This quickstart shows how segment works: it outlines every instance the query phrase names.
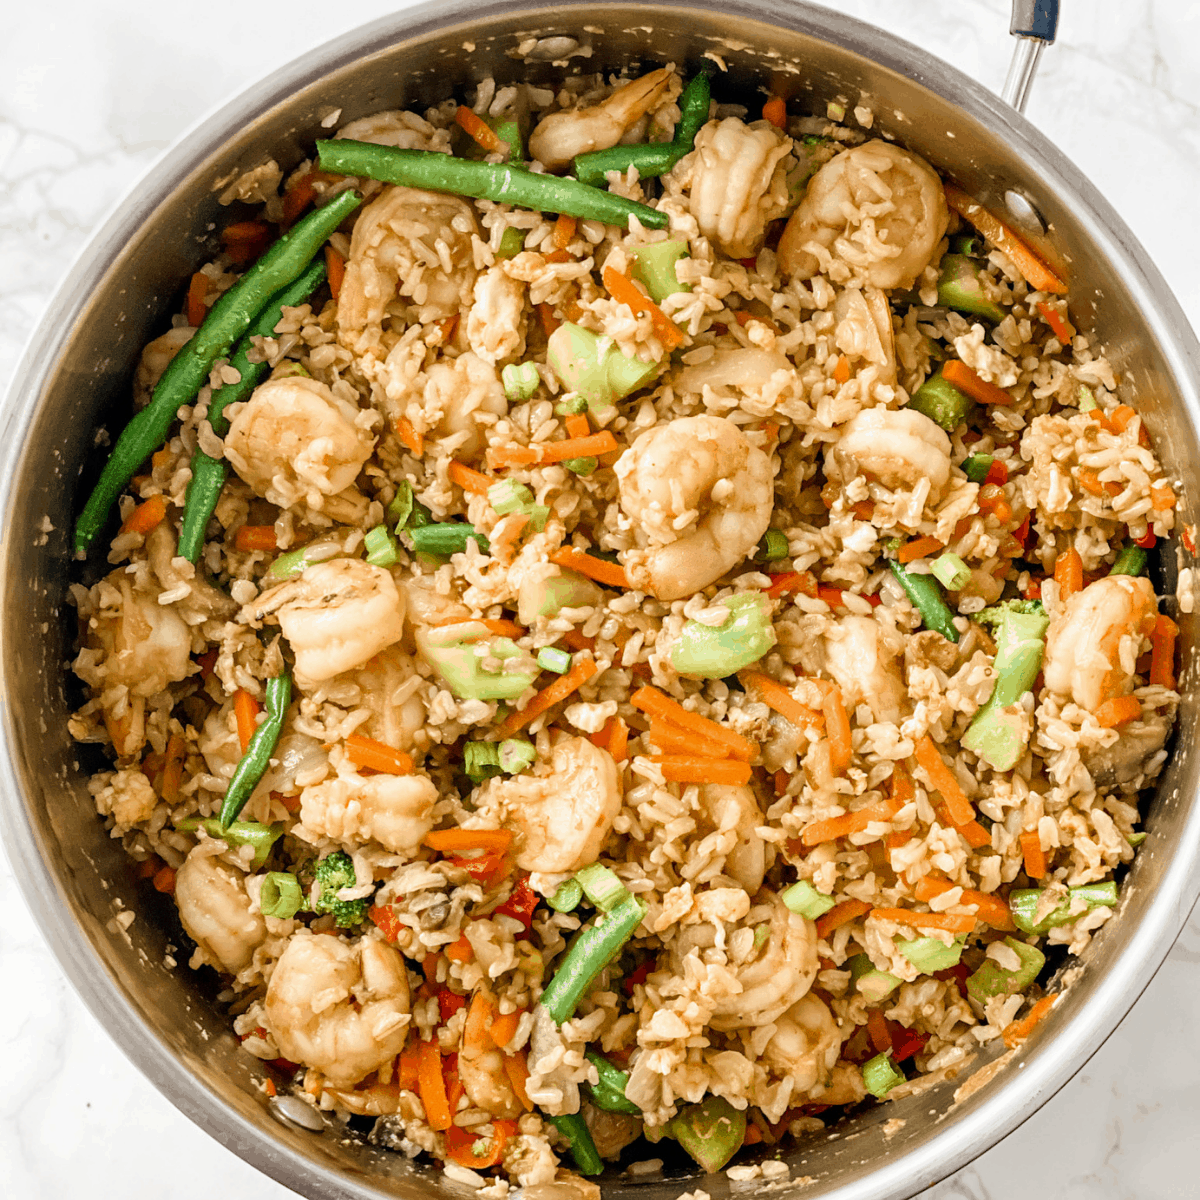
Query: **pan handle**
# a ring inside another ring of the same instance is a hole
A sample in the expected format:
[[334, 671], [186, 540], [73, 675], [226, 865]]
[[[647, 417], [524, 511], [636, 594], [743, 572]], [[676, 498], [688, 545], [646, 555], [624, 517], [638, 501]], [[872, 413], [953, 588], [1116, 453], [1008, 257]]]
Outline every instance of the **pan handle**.
[[1013, 0], [1010, 32], [1017, 41], [1002, 92], [1002, 98], [1020, 112], [1024, 111], [1044, 46], [1054, 43], [1057, 29], [1059, 10], [1058, 0]]

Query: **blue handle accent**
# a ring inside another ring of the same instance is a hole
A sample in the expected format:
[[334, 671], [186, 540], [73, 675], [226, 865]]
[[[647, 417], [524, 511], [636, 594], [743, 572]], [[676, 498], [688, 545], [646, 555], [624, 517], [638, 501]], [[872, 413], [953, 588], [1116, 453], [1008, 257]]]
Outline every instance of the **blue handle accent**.
[[1059, 12], [1059, 0], [1013, 0], [1010, 33], [1015, 36], [1033, 38], [1040, 40], [1047, 44], [1052, 44], [1056, 36]]

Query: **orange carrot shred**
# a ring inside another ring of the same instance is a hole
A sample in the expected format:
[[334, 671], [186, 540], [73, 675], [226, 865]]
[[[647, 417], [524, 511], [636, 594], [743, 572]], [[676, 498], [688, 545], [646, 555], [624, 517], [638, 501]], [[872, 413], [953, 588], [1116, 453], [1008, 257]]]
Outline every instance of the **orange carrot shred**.
[[324, 250], [326, 263], [328, 283], [332, 297], [336, 301], [339, 297], [345, 274], [346, 266], [346, 259], [332, 247], [327, 245]]
[[1013, 397], [1005, 390], [984, 380], [973, 370], [960, 360], [949, 360], [942, 367], [942, 377], [965, 394], [983, 404], [997, 406], [1013, 405]]
[[512, 831], [506, 829], [492, 830], [454, 828], [450, 829], [430, 831], [423, 840], [425, 845], [436, 852], [458, 854], [474, 851], [505, 853], [511, 845], [513, 837]]
[[849, 899], [841, 902], [817, 919], [816, 924], [816, 931], [819, 939], [824, 939], [832, 932], [841, 926], [871, 911], [871, 906], [868, 902], [857, 899]]
[[1176, 504], [1176, 497], [1173, 489], [1165, 483], [1156, 483], [1151, 486], [1150, 495], [1152, 503], [1157, 511], [1166, 511], [1174, 508]]
[[707, 738], [699, 734], [658, 718], [652, 718], [648, 738], [661, 752], [720, 759], [730, 758], [729, 748], [723, 744]]
[[613, 299], [628, 306], [635, 315], [649, 314], [656, 335], [668, 351], [673, 350], [684, 342], [684, 334], [650, 298], [637, 289], [630, 278], [607, 265], [602, 272], [602, 280]]
[[546, 336], [550, 337], [562, 323], [555, 315], [551, 304], [543, 302], [538, 303], [535, 307], [542, 324]]
[[1003, 1037], [1006, 1044], [1010, 1049], [1016, 1047], [1030, 1035], [1037, 1024], [1050, 1012], [1058, 998], [1056, 993], [1044, 997], [1036, 1003], [1025, 1017], [1011, 1023], [1003, 1029]]
[[975, 811], [929, 735], [925, 735], [916, 742], [915, 757], [928, 776], [932, 787], [941, 795], [951, 819], [956, 826], [965, 825], [975, 819]]
[[161, 795], [164, 801], [171, 805], [177, 802], [182, 781], [186, 744], [178, 734], [170, 734], [166, 748], [161, 789]]
[[246, 751], [257, 727], [257, 718], [261, 708], [257, 700], [247, 691], [243, 689], [238, 689], [234, 696], [234, 711], [239, 739], [243, 753]]
[[976, 919], [970, 915], [946, 913], [924, 913], [902, 908], [876, 907], [871, 910], [871, 918], [879, 920], [885, 920], [908, 925], [914, 928], [940, 929], [955, 933], [970, 933], [975, 927]]
[[[1007, 905], [998, 897], [973, 889], [963, 888], [960, 903], [964, 905], [974, 905], [977, 909], [979, 918], [991, 927], [1007, 931], [1015, 928]], [[914, 896], [918, 901], [927, 902], [956, 886], [949, 881], [931, 876], [925, 876], [914, 886]]]
[[409, 419], [402, 415], [394, 418], [394, 424], [397, 436], [402, 443], [408, 449], [418, 458], [424, 455], [424, 435], [417, 431]]
[[878, 1009], [870, 1011], [868, 1015], [867, 1028], [869, 1038], [877, 1053], [889, 1052], [892, 1047], [892, 1041], [886, 1020]]
[[564, 546], [550, 554], [549, 558], [551, 562], [575, 571], [609, 587], [628, 589], [629, 585], [623, 566], [592, 556], [572, 546]]
[[529, 446], [511, 445], [494, 447], [489, 452], [489, 460], [493, 466], [499, 468], [517, 465], [551, 464], [584, 457], [599, 456], [617, 451], [621, 448], [614, 435], [608, 430], [578, 438], [570, 438], [554, 442], [544, 442]]
[[1022, 832], [1019, 837], [1019, 842], [1022, 850], [1025, 872], [1033, 879], [1041, 879], [1046, 875], [1047, 865], [1044, 852], [1041, 847], [1040, 836], [1037, 830], [1028, 830]]
[[160, 494], [150, 497], [135, 508], [121, 525], [121, 533], [131, 533], [147, 534], [159, 525], [166, 516], [166, 498]]
[[482, 148], [489, 153], [501, 151], [505, 144], [491, 127], [469, 107], [460, 104], [455, 115], [455, 122]]
[[464, 932], [457, 940], [446, 947], [444, 952], [447, 958], [455, 962], [470, 962], [474, 956], [473, 948], [469, 940]]
[[515, 1095], [526, 1111], [532, 1111], [534, 1106], [528, 1095], [526, 1086], [529, 1073], [524, 1053], [504, 1055], [504, 1068]]
[[824, 723], [823, 713], [800, 703], [786, 686], [760, 672], [749, 671], [743, 674], [742, 681], [769, 707], [799, 728], [820, 728]]
[[572, 414], [564, 418], [564, 425], [569, 439], [581, 439], [589, 436], [591, 431], [587, 416], [583, 414]]
[[436, 1040], [422, 1040], [418, 1047], [418, 1085], [420, 1097], [425, 1110], [427, 1120], [431, 1128], [438, 1131], [445, 1131], [450, 1127], [452, 1120], [442, 1070], [441, 1056]]
[[451, 460], [448, 466], [447, 474], [451, 482], [460, 487], [465, 491], [486, 496], [493, 481], [480, 472], [456, 460]]
[[732, 730], [708, 718], [684, 708], [681, 704], [658, 689], [650, 686], [641, 686], [629, 699], [635, 708], [666, 723], [677, 725], [704, 738], [727, 747], [729, 756], [749, 762], [757, 755], [758, 749], [754, 743]]
[[753, 770], [749, 763], [728, 759], [716, 759], [694, 755], [672, 754], [650, 756], [650, 761], [660, 767], [665, 780], [673, 782], [706, 784], [743, 785], [749, 782]]
[[204, 272], [197, 272], [191, 277], [186, 300], [186, 313], [189, 325], [195, 327], [199, 327], [205, 319], [208, 310], [205, 302], [209, 287], [209, 278]]
[[1068, 346], [1076, 333], [1065, 314], [1065, 309], [1062, 313], [1054, 304], [1044, 301], [1039, 301], [1036, 306], [1040, 314], [1050, 327], [1059, 341]]
[[839, 384], [844, 384], [848, 382], [850, 378], [850, 367], [848, 358], [844, 355], [839, 355], [834, 366], [833, 376], [835, 381]]
[[896, 556], [898, 562], [905, 564], [941, 551], [945, 548], [944, 543], [931, 536], [923, 536], [911, 540], [901, 546]]
[[415, 767], [414, 760], [405, 752], [394, 748], [380, 741], [357, 734], [350, 734], [345, 741], [347, 755], [352, 763], [359, 767], [364, 767], [387, 774], [402, 775], [413, 773]]
[[1111, 698], [1101, 703], [1095, 711], [1096, 719], [1102, 728], [1115, 728], [1137, 719], [1141, 716], [1141, 704], [1134, 695], [1124, 695]]
[[501, 738], [510, 737], [532, 723], [535, 719], [574, 692], [598, 672], [598, 666], [594, 660], [576, 655], [568, 672], [554, 681], [535, 695], [524, 709], [512, 712], [497, 728]]
[[557, 218], [552, 233], [552, 243], [555, 249], [565, 251], [575, 235], [577, 227], [577, 222], [576, 218], [561, 213]]
[[848, 713], [840, 689], [834, 684], [820, 679], [819, 685], [824, 697], [822, 709], [825, 723], [825, 730], [830, 746], [830, 764], [835, 775], [843, 775], [852, 761], [853, 750]]
[[168, 866], [164, 866], [153, 875], [152, 886], [161, 893], [171, 894], [175, 891], [176, 877], [176, 870]]
[[495, 1014], [490, 1024], [489, 1034], [492, 1041], [498, 1048], [502, 1048], [510, 1042], [516, 1033], [523, 1010], [518, 1009], [508, 1014]]
[[1081, 555], [1073, 546], [1057, 556], [1054, 568], [1054, 578], [1059, 587], [1061, 598], [1065, 600], [1083, 588], [1083, 567]]
[[263, 526], [255, 526], [243, 525], [236, 531], [234, 539], [235, 548], [239, 551], [275, 551], [278, 547], [275, 529], [273, 525]]
[[1151, 634], [1151, 664], [1149, 674], [1149, 684], [1175, 690], [1176, 682], [1174, 670], [1174, 657], [1178, 626], [1170, 617], [1160, 614], [1156, 619], [1154, 628]]
[[762, 111], [762, 117], [777, 128], [782, 129], [786, 128], [786, 103], [782, 97], [773, 96], [764, 103]]

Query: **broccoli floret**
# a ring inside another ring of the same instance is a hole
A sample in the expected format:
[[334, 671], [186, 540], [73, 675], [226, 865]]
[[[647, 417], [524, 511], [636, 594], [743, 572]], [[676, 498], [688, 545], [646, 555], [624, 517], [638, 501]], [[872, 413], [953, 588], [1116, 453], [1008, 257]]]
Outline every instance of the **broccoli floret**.
[[357, 880], [351, 857], [342, 851], [335, 851], [315, 864], [315, 881], [320, 889], [311, 910], [318, 914], [333, 914], [338, 926], [344, 928], [354, 926], [365, 920], [370, 903], [370, 897], [349, 901], [337, 900], [337, 894], [341, 889], [354, 886]]
[[992, 629], [998, 628], [1006, 613], [1034, 615], [1043, 615], [1045, 611], [1044, 606], [1040, 600], [1032, 599], [1010, 599], [984, 609], [974, 615], [974, 620], [983, 625]]

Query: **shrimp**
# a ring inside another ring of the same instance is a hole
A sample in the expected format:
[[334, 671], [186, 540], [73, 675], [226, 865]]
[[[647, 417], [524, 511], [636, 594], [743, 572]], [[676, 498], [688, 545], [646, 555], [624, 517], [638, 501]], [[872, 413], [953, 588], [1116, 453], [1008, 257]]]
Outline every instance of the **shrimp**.
[[190, 593], [178, 602], [180, 615], [189, 624], [197, 624], [206, 618], [229, 619], [236, 613], [238, 606], [226, 593], [213, 585], [185, 559], [176, 555], [177, 537], [172, 525], [164, 520], [146, 536], [147, 558], [161, 587], [167, 592], [186, 585]]
[[361, 666], [404, 635], [405, 600], [389, 571], [359, 560], [337, 559], [309, 566], [299, 577], [270, 589], [243, 610], [252, 622], [276, 611], [279, 624], [294, 653], [297, 677], [316, 683]]
[[672, 420], [642, 433], [616, 463], [620, 506], [640, 530], [640, 542], [650, 548], [630, 554], [626, 566], [634, 586], [646, 587], [661, 601], [675, 600], [700, 591], [744, 559], [754, 549], [770, 523], [774, 494], [771, 460], [763, 451], [752, 445], [738, 427], [724, 418], [701, 415]]
[[805, 280], [823, 271], [841, 283], [856, 279], [886, 290], [910, 288], [926, 266], [947, 228], [949, 216], [941, 180], [925, 160], [888, 142], [874, 140], [841, 152], [815, 172], [804, 198], [787, 223], [777, 252], [782, 272]]
[[756, 798], [749, 786], [737, 785], [703, 784], [698, 789], [699, 824], [720, 836], [728, 847], [725, 851], [724, 874], [736, 881], [752, 897], [762, 885], [767, 863], [765, 846], [755, 829], [764, 820]]
[[521, 355], [525, 349], [523, 322], [525, 295], [524, 284], [510, 275], [499, 265], [480, 274], [474, 285], [473, 303], [467, 317], [466, 329], [467, 339], [476, 355], [490, 364]]
[[596, 860], [621, 806], [622, 794], [616, 764], [609, 754], [582, 737], [561, 737], [554, 743], [548, 763], [542, 758], [533, 771], [510, 777], [497, 777], [487, 781], [479, 794], [477, 808], [495, 815], [518, 833], [516, 864], [525, 871], [548, 873], [572, 872]]
[[886, 296], [879, 288], [867, 286], [861, 289], [847, 289], [839, 294], [834, 306], [834, 315], [837, 321], [835, 340], [837, 347], [852, 363], [865, 360], [865, 367], [874, 367], [879, 381], [894, 387], [897, 380], [896, 350], [890, 308]]
[[899, 722], [906, 693], [898, 658], [899, 646], [893, 644], [898, 638], [873, 618], [851, 615], [834, 622], [823, 634], [826, 669], [841, 690], [844, 700], [851, 711], [860, 704], [867, 705], [878, 722]]
[[416, 687], [416, 672], [411, 656], [394, 645], [376, 655], [361, 667], [345, 676], [346, 682], [358, 688], [357, 706], [369, 708], [371, 715], [359, 730], [390, 746], [407, 751], [418, 745], [427, 746], [427, 739], [422, 736], [426, 713], [425, 705]]
[[481, 456], [485, 447], [485, 430], [492, 422], [489, 418], [503, 416], [508, 412], [508, 401], [494, 364], [472, 352], [466, 352], [455, 359], [436, 363], [426, 371], [422, 403], [423, 423], [426, 431], [443, 439], [442, 450], [460, 461], [473, 462]]
[[436, 785], [426, 776], [381, 774], [368, 776], [343, 775], [305, 788], [301, 794], [300, 818], [305, 828], [317, 835], [345, 843], [376, 842], [392, 853], [411, 856], [416, 854], [424, 837], [432, 827], [433, 807], [438, 795]]
[[1093, 713], [1101, 703], [1130, 689], [1140, 648], [1157, 618], [1157, 602], [1152, 585], [1146, 578], [1123, 575], [1111, 575], [1098, 580], [1071, 596], [1049, 624], [1043, 668], [1045, 683], [1050, 692], [1068, 696], [1082, 708]]
[[842, 1041], [837, 1024], [828, 1007], [816, 996], [809, 993], [776, 1019], [776, 1030], [762, 1051], [762, 1061], [779, 1074], [793, 1081], [793, 1097], [805, 1095], [815, 1088], [828, 1083], [839, 1055]]
[[407, 971], [401, 953], [374, 935], [353, 939], [301, 930], [292, 935], [273, 971], [264, 1002], [265, 1021], [283, 1057], [320, 1070], [333, 1088], [350, 1088], [394, 1059], [404, 1047], [411, 1016]]
[[363, 209], [354, 226], [346, 270], [338, 300], [337, 316], [339, 341], [356, 355], [369, 359], [384, 358], [383, 325], [398, 294], [421, 306], [423, 322], [450, 316], [469, 305], [476, 276], [471, 238], [479, 231], [472, 205], [459, 197], [404, 187], [389, 187]]
[[664, 67], [619, 87], [599, 104], [589, 108], [553, 113], [542, 119], [529, 136], [529, 151], [531, 156], [552, 171], [567, 168], [575, 156], [609, 148], [618, 144], [628, 129], [653, 108], [670, 86], [674, 73], [672, 68]]
[[717, 350], [703, 362], [683, 367], [675, 377], [674, 388], [677, 394], [692, 392], [702, 395], [708, 410], [728, 410], [738, 407], [766, 416], [791, 400], [803, 398], [799, 376], [791, 361], [780, 351], [754, 347]]
[[736, 117], [707, 123], [697, 135], [691, 165], [689, 208], [701, 231], [733, 259], [755, 256], [762, 247], [767, 223], [787, 212], [788, 196], [785, 163], [793, 141], [768, 123], [749, 126]]
[[825, 452], [825, 471], [828, 479], [839, 484], [848, 482], [861, 473], [891, 489], [913, 489], [923, 480], [929, 480], [929, 502], [937, 503], [949, 481], [951, 466], [951, 443], [946, 433], [930, 418], [912, 409], [893, 410], [874, 408], [861, 411], [843, 426], [840, 439]]
[[149, 342], [143, 349], [134, 378], [134, 406], [139, 410], [149, 403], [154, 390], [170, 363], [196, 332], [195, 327], [182, 326], [170, 330]]
[[358, 423], [359, 411], [353, 404], [338, 398], [326, 384], [299, 375], [263, 382], [234, 417], [224, 441], [225, 455], [236, 472], [258, 495], [285, 509], [302, 502], [317, 510], [325, 507], [325, 499], [349, 490], [374, 449], [374, 438]]
[[184, 929], [197, 944], [206, 960], [223, 972], [235, 975], [249, 965], [256, 949], [266, 938], [267, 932], [264, 918], [253, 907], [244, 885], [244, 873], [196, 847], [177, 871], [174, 897]]

